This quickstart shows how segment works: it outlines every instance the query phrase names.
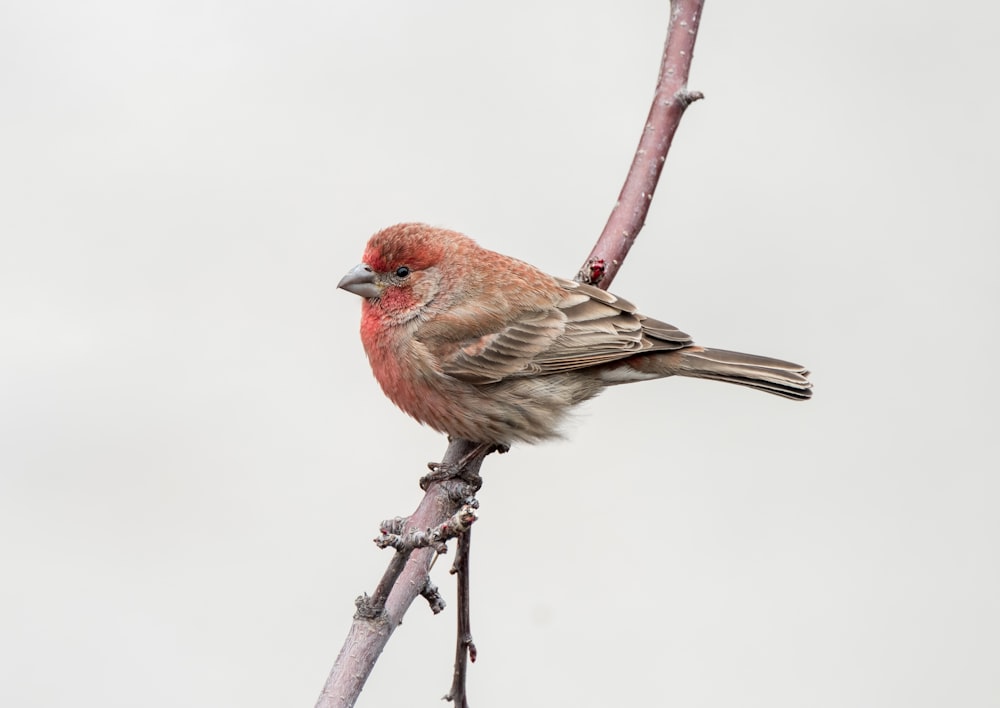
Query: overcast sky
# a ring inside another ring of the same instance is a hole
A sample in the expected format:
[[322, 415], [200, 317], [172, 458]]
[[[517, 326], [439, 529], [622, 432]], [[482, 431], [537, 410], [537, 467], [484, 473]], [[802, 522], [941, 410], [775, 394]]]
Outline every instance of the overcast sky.
[[[406, 219], [450, 227], [558, 275], [574, 275], [613, 207], [649, 106], [668, 16], [667, 2], [190, 2], [15, 2], [0, 2], [0, 705], [9, 706], [311, 706], [340, 647], [358, 594], [372, 590], [389, 557], [370, 542], [381, 519], [413, 510], [425, 462], [441, 456], [446, 440], [393, 408], [373, 380], [358, 339], [359, 300], [334, 288], [377, 228]], [[612, 390], [585, 406], [560, 441], [487, 460], [473, 567], [473, 628], [480, 654], [469, 679], [473, 706], [1000, 707], [1000, 477], [997, 398], [1000, 115], [996, 10], [988, 4], [707, 1], [689, 85], [707, 96], [687, 111], [641, 238], [612, 288], [705, 344], [801, 361], [814, 371], [815, 398], [804, 405], [709, 381], [665, 380]], [[437, 618], [416, 604], [377, 667], [358, 706], [437, 705], [450, 684], [455, 596], [443, 562], [434, 573], [452, 607]]]

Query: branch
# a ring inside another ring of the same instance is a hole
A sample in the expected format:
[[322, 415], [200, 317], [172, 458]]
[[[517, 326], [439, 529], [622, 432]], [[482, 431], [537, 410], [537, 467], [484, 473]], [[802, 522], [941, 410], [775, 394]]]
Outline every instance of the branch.
[[[452, 538], [461, 537], [477, 519], [475, 511], [476, 504], [466, 503], [446, 520], [434, 527], [423, 531], [413, 530], [402, 532], [383, 527], [382, 534], [374, 540], [379, 549], [390, 547], [402, 552], [431, 546], [439, 553], [446, 553], [446, 542]], [[405, 525], [408, 520], [396, 518], [385, 525], [394, 528]]]
[[607, 288], [615, 277], [643, 225], [672, 141], [684, 112], [691, 103], [704, 97], [701, 93], [687, 90], [687, 81], [704, 0], [672, 0], [671, 15], [653, 102], [631, 166], [617, 202], [599, 239], [576, 277], [578, 281]]
[[[435, 532], [448, 533], [455, 522], [468, 523], [455, 516], [468, 499], [468, 484], [457, 479], [430, 482], [418, 509], [405, 520], [394, 520], [383, 525], [387, 532], [396, 535], [386, 543], [398, 549], [372, 596], [360, 596], [356, 602], [358, 611], [315, 708], [349, 708], [354, 705], [378, 657], [415, 597], [423, 594], [439, 612], [440, 596], [427, 580], [431, 562], [444, 540], [435, 537]], [[670, 21], [653, 102], [628, 176], [601, 236], [576, 279], [605, 288], [611, 283], [645, 222], [646, 215], [673, 138], [686, 107], [703, 95], [687, 90], [687, 79], [704, 0], [672, 0]], [[452, 440], [441, 464], [465, 468], [466, 478], [476, 476], [489, 449], [470, 441]], [[464, 655], [475, 653], [468, 630], [468, 616], [460, 617], [455, 678], [450, 696], [464, 702]], [[468, 544], [463, 543], [461, 561], [467, 563]], [[467, 581], [467, 565], [458, 574]]]
[[[358, 609], [343, 645], [316, 704], [316, 708], [348, 708], [354, 705], [376, 661], [413, 600], [427, 587], [428, 570], [436, 552], [432, 546], [396, 553], [374, 595], [370, 597], [363, 596], [356, 601]], [[466, 499], [467, 485], [458, 479], [432, 483], [407, 524], [410, 529], [426, 529], [438, 527], [457, 512]], [[482, 447], [464, 440], [454, 440], [450, 444], [443, 460], [444, 464], [458, 464], [479, 446], [481, 454], [466, 461], [466, 471], [477, 473], [487, 452]]]
[[451, 572], [457, 576], [457, 590], [458, 594], [457, 611], [457, 627], [456, 650], [452, 688], [442, 699], [452, 702], [456, 708], [469, 708], [466, 689], [466, 680], [468, 661], [476, 662], [477, 650], [471, 634], [470, 603], [469, 562], [471, 547], [471, 528], [468, 532], [459, 537], [455, 560]]

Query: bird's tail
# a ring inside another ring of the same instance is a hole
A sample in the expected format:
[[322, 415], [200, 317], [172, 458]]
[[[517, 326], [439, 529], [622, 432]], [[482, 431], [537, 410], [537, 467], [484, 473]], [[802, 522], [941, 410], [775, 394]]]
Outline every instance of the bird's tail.
[[807, 378], [809, 373], [803, 366], [778, 359], [723, 350], [698, 347], [691, 347], [678, 351], [680, 361], [672, 373], [683, 376], [723, 381], [749, 387], [795, 400], [806, 400], [812, 396], [812, 385]]

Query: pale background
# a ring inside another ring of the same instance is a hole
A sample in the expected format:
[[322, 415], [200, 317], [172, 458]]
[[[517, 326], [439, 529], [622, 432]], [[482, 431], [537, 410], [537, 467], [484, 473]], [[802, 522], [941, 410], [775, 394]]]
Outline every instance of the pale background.
[[[575, 273], [612, 207], [648, 108], [669, 9], [665, 2], [124, 2], [0, 4], [0, 574], [0, 706], [312, 706], [342, 641], [358, 594], [372, 588], [389, 557], [371, 544], [379, 519], [413, 510], [424, 463], [444, 453], [444, 438], [393, 409], [373, 382], [357, 337], [358, 299], [333, 288], [376, 228], [405, 219], [450, 226], [562, 276]], [[690, 84], [708, 97], [687, 111], [645, 231], [613, 288], [707, 344], [791, 358], [813, 369], [817, 397], [804, 405], [699, 380], [662, 381], [611, 391], [582, 410], [565, 441], [488, 460], [474, 566], [474, 629], [481, 657], [470, 673], [473, 706], [1000, 706], [1000, 472], [997, 425], [998, 269], [998, 11], [938, 3], [707, 2]], [[436, 705], [450, 683], [454, 610], [436, 618], [416, 604], [377, 667], [359, 706]], [[442, 565], [434, 572], [450, 601], [455, 594]]]

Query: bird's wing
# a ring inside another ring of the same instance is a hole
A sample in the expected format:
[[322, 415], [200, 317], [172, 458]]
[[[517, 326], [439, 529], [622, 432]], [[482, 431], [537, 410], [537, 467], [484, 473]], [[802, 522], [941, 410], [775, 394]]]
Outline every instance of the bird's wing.
[[554, 373], [610, 363], [642, 352], [675, 350], [691, 345], [692, 341], [688, 335], [672, 325], [639, 314], [632, 303], [598, 288], [569, 280], [556, 279], [566, 294], [558, 308], [566, 318], [565, 332], [548, 348], [535, 357], [534, 362], [542, 373]]
[[639, 314], [631, 303], [600, 289], [568, 280], [556, 279], [561, 291], [552, 307], [520, 313], [513, 321], [502, 323], [496, 330], [458, 341], [437, 342], [432, 349], [444, 373], [475, 384], [495, 383], [507, 378], [557, 373], [606, 364], [645, 351], [664, 351], [682, 348], [691, 345], [690, 337], [671, 325]]

